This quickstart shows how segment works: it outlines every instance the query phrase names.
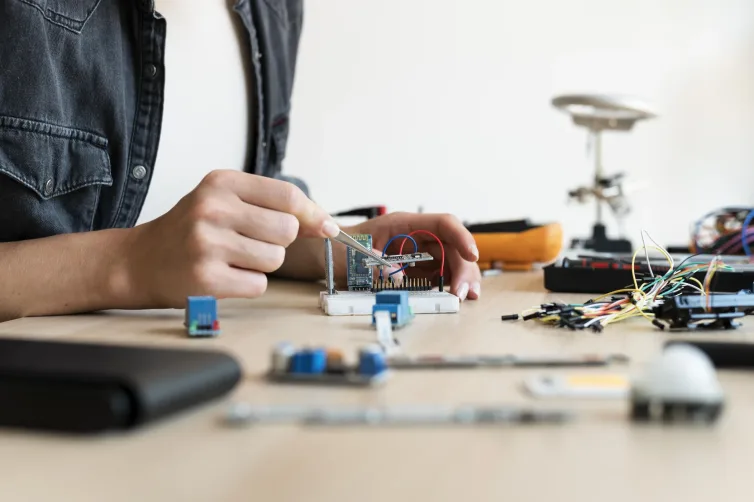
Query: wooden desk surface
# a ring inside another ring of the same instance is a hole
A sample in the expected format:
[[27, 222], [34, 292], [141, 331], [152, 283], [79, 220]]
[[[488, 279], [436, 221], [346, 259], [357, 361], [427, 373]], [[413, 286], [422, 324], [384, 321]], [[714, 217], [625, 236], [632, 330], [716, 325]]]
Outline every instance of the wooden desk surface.
[[[113, 312], [80, 316], [26, 319], [0, 324], [0, 336], [218, 348], [230, 350], [243, 364], [247, 375], [231, 397], [133, 433], [84, 438], [5, 431], [0, 434], [0, 500], [151, 501], [355, 501], [422, 500], [515, 501], [598, 500], [625, 501], [752, 500], [749, 472], [754, 446], [754, 373], [721, 372], [721, 379], [730, 402], [720, 422], [712, 429], [630, 425], [625, 402], [535, 401], [519, 390], [523, 378], [538, 370], [495, 370], [398, 373], [385, 387], [375, 390], [273, 386], [261, 382], [258, 375], [267, 368], [269, 349], [277, 341], [328, 343], [351, 351], [375, 336], [366, 317], [324, 317], [317, 308], [319, 284], [273, 283], [267, 295], [258, 301], [226, 301], [220, 307], [223, 336], [209, 340], [187, 340], [182, 329], [182, 311]], [[515, 312], [550, 299], [580, 301], [582, 296], [545, 294], [540, 273], [513, 273], [484, 280], [482, 300], [464, 303], [459, 315], [423, 315], [399, 335], [408, 353], [545, 353], [624, 352], [634, 359], [625, 371], [634, 374], [658, 352], [667, 337], [640, 320], [608, 328], [601, 336], [588, 332], [574, 333], [521, 322], [501, 322], [500, 314]], [[246, 429], [227, 429], [220, 420], [232, 399], [264, 404], [426, 404], [505, 403], [568, 408], [580, 413], [577, 422], [568, 425], [425, 429], [306, 429], [295, 426], [264, 426]], [[751, 340], [754, 324], [750, 320], [731, 337]]]

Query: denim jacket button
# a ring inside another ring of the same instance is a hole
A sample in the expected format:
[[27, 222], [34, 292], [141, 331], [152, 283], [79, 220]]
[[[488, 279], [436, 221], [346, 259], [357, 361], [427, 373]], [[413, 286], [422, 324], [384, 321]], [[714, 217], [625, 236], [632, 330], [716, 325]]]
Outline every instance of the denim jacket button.
[[147, 174], [147, 170], [144, 166], [140, 165], [136, 165], [132, 170], [132, 175], [135, 179], [139, 180], [143, 179], [146, 175]]
[[44, 187], [44, 194], [47, 196], [51, 195], [53, 191], [54, 186], [53, 185], [53, 181], [52, 179], [48, 179], [45, 184]]
[[153, 64], [147, 64], [145, 68], [145, 73], [148, 78], [154, 78], [157, 74], [157, 67]]

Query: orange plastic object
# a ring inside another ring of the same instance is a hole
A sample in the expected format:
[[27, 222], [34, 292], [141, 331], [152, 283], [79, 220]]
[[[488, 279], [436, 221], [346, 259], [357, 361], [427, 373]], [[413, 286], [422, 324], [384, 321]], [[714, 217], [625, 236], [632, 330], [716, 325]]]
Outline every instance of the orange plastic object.
[[535, 228], [519, 232], [501, 233], [473, 233], [480, 254], [479, 265], [482, 270], [501, 268], [505, 270], [531, 270], [534, 264], [542, 264], [552, 262], [557, 258], [563, 247], [563, 234], [561, 225], [557, 223], [551, 223]]

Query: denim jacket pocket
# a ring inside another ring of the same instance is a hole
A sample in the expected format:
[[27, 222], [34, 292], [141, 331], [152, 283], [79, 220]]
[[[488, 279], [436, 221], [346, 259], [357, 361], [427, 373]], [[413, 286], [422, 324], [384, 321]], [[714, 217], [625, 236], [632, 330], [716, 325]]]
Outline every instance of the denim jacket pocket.
[[81, 33], [86, 23], [99, 5], [102, 0], [15, 0], [25, 4], [32, 8], [36, 9], [43, 17], [52, 23], [78, 34]]
[[24, 119], [0, 115], [0, 242], [14, 241], [60, 234], [92, 230], [101, 185], [112, 185], [111, 167], [106, 138], [90, 132]]

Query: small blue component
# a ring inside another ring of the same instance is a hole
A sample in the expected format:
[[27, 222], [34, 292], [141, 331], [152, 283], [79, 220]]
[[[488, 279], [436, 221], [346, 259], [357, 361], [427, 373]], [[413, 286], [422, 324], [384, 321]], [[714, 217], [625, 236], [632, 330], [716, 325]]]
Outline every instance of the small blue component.
[[366, 376], [374, 376], [386, 371], [387, 367], [383, 354], [376, 350], [362, 350], [359, 355], [359, 363], [358, 370], [361, 375]]
[[217, 313], [217, 301], [215, 297], [209, 296], [196, 296], [187, 298], [184, 324], [187, 330], [188, 335], [192, 337], [217, 336], [220, 332], [220, 328]]
[[376, 294], [376, 302], [373, 308], [372, 324], [376, 324], [374, 314], [379, 311], [386, 311], [390, 313], [392, 325], [397, 328], [405, 325], [411, 321], [414, 317], [413, 312], [409, 304], [409, 291], [384, 291]]
[[296, 352], [291, 356], [290, 363], [290, 373], [304, 373], [304, 352]]
[[408, 291], [386, 291], [376, 294], [376, 304], [399, 304], [403, 302], [405, 297], [406, 304], [408, 301]]
[[290, 368], [292, 373], [316, 374], [324, 373], [326, 368], [327, 355], [325, 349], [305, 349], [294, 354], [291, 359], [291, 364]]

